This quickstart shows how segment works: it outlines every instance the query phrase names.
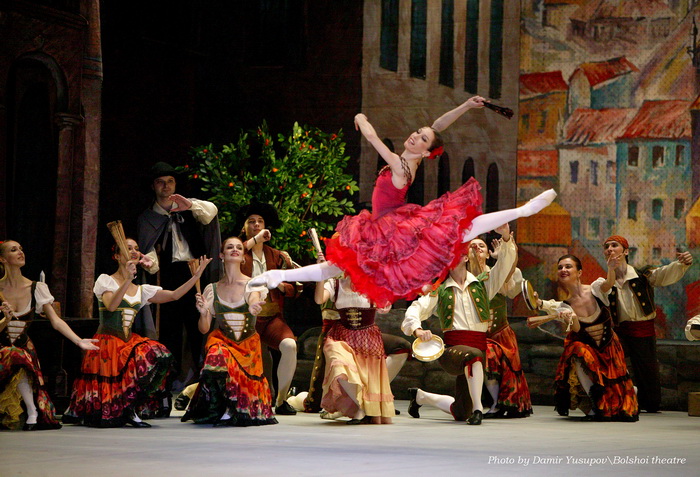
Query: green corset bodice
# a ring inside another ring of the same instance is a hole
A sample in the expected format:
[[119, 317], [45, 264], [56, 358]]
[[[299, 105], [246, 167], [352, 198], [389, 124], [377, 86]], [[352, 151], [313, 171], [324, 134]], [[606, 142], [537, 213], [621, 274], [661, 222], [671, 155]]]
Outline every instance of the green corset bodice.
[[226, 336], [233, 341], [240, 342], [252, 336], [255, 332], [256, 317], [249, 313], [248, 309], [248, 305], [244, 300], [243, 304], [237, 307], [232, 307], [221, 302], [218, 297], [217, 290], [217, 285], [213, 284], [215, 316], [213, 318], [216, 327]]
[[126, 342], [130, 339], [134, 318], [142, 306], [141, 303], [142, 291], [140, 286], [139, 291], [133, 302], [128, 301], [127, 297], [123, 297], [118, 307], [113, 311], [108, 311], [101, 299], [98, 298], [99, 312], [99, 318], [100, 322], [97, 333], [115, 336]]

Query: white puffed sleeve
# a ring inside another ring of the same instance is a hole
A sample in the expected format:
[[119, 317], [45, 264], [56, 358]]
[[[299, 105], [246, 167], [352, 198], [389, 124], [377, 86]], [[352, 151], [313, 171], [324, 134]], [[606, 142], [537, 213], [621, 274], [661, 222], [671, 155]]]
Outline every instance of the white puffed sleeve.
[[158, 291], [162, 290], [163, 287], [146, 284], [140, 286], [142, 295], [141, 299], [142, 303], [141, 307], [145, 306], [150, 304], [150, 300]]
[[101, 274], [98, 278], [93, 288], [93, 292], [99, 300], [106, 291], [115, 292], [119, 287], [116, 281], [109, 275], [105, 274]]
[[593, 295], [601, 300], [605, 304], [603, 305], [609, 306], [609, 301], [608, 297], [610, 292], [604, 294], [601, 290], [601, 286], [605, 283], [604, 279], [599, 278], [594, 281], [591, 285], [591, 291]]
[[52, 296], [46, 283], [41, 282], [37, 282], [34, 294], [36, 305], [36, 310], [41, 311], [46, 304], [51, 305], [54, 301], [54, 297]]
[[213, 284], [209, 283], [205, 288], [202, 294], [205, 304], [205, 308], [209, 311], [212, 316], [215, 315], [214, 302], [214, 297]]
[[260, 301], [265, 300], [267, 296], [269, 291], [266, 286], [251, 286], [249, 281], [244, 292], [245, 301], [250, 304], [250, 295], [255, 292], [260, 293]]

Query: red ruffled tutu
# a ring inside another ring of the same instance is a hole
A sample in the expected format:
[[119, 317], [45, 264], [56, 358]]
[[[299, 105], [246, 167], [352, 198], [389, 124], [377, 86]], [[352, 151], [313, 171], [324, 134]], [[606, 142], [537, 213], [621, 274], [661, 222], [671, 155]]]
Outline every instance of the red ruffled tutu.
[[364, 295], [380, 307], [401, 299], [413, 299], [422, 291], [422, 287], [437, 278], [442, 280], [459, 261], [461, 256], [460, 250], [464, 231], [470, 228], [472, 220], [480, 214], [482, 199], [478, 182], [472, 178], [454, 192], [448, 192], [424, 206], [403, 203], [406, 189], [396, 189], [391, 182], [391, 172], [387, 171], [378, 177], [376, 187], [381, 187], [390, 193], [399, 205], [377, 203], [376, 196], [373, 202], [374, 213], [364, 210], [355, 216], [346, 216], [336, 227], [337, 234], [326, 242], [326, 256], [328, 260], [343, 270], [350, 278], [356, 291]]

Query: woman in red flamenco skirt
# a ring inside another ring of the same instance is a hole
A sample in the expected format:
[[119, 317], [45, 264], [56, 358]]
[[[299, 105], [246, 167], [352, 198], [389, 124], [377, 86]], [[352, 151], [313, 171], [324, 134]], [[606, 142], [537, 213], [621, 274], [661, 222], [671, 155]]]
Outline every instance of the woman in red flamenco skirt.
[[356, 291], [381, 308], [400, 299], [413, 299], [436, 278], [443, 279], [460, 256], [458, 252], [462, 243], [515, 219], [535, 214], [551, 203], [556, 196], [554, 190], [548, 190], [521, 207], [482, 215], [480, 185], [473, 178], [453, 192], [448, 192], [424, 206], [405, 203], [407, 192], [418, 167], [424, 158], [437, 158], [443, 151], [440, 133], [470, 109], [484, 107], [484, 98], [475, 96], [437, 119], [432, 125], [419, 128], [405, 140], [403, 154], [394, 154], [381, 140], [364, 114], [355, 115], [355, 126], [387, 162], [387, 166], [381, 170], [375, 184], [372, 199], [372, 212], [363, 209], [357, 216], [345, 216], [336, 228], [337, 234], [326, 243], [326, 262], [291, 270], [272, 270], [252, 279], [251, 286], [267, 285], [271, 289], [283, 281], [322, 281], [344, 272], [351, 280]]

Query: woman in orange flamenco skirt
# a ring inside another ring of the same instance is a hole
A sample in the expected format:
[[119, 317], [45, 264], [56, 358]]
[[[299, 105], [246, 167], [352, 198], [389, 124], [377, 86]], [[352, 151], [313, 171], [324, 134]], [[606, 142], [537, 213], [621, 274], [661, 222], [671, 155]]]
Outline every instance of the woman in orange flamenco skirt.
[[326, 262], [290, 270], [269, 270], [250, 281], [253, 286], [265, 285], [272, 289], [283, 281], [322, 281], [344, 273], [350, 278], [356, 291], [381, 308], [401, 299], [415, 299], [436, 278], [443, 279], [459, 259], [461, 243], [513, 220], [534, 214], [551, 203], [556, 194], [553, 190], [546, 191], [521, 207], [482, 215], [480, 185], [472, 178], [456, 191], [447, 193], [424, 206], [405, 203], [407, 192], [418, 167], [424, 158], [437, 158], [443, 152], [441, 132], [468, 110], [483, 107], [484, 99], [476, 95], [456, 108], [444, 114], [430, 126], [421, 127], [407, 138], [403, 154], [395, 154], [383, 143], [364, 114], [355, 115], [355, 125], [386, 162], [387, 166], [381, 170], [375, 184], [372, 199], [372, 212], [363, 210], [356, 216], [346, 216], [337, 226], [337, 235], [326, 243]]
[[250, 277], [243, 275], [240, 267], [245, 258], [243, 242], [237, 237], [230, 237], [223, 242], [221, 257], [224, 263], [225, 275], [219, 282], [208, 285], [202, 294], [197, 294], [196, 306], [200, 313], [199, 328], [203, 334], [209, 333], [205, 346], [205, 358], [198, 385], [182, 421], [192, 420], [196, 423], [212, 423], [215, 427], [224, 426], [244, 427], [276, 424], [271, 403], [271, 392], [263, 371], [260, 337], [255, 329], [256, 316], [262, 309], [267, 291], [263, 286], [256, 290], [247, 287]]
[[565, 255], [558, 260], [558, 284], [568, 297], [563, 303], [552, 300], [542, 302], [542, 309], [551, 314], [558, 314], [571, 329], [565, 340], [564, 351], [557, 369], [555, 381], [555, 396], [557, 413], [567, 417], [569, 410], [580, 409], [585, 413], [584, 420], [634, 422], [638, 420], [639, 409], [636, 394], [626, 366], [623, 349], [612, 327], [612, 320], [607, 301], [607, 294], [615, 279], [614, 269], [620, 257], [608, 258], [608, 277], [606, 282], [583, 286], [580, 282], [581, 261], [573, 255]]
[[93, 427], [121, 427], [127, 424], [139, 428], [152, 427], [137, 416], [139, 407], [156, 398], [166, 396], [166, 378], [172, 367], [173, 357], [169, 350], [159, 342], [143, 337], [131, 332], [133, 320], [139, 309], [151, 303], [165, 303], [179, 299], [194, 286], [211, 259], [201, 258], [199, 267], [191, 279], [173, 291], [150, 285], [137, 285], [132, 283], [136, 273], [136, 264], [142, 256], [138, 250], [138, 245], [132, 238], [125, 241], [131, 256], [126, 257], [115, 247], [113, 258], [118, 264], [118, 270], [112, 275], [103, 274], [98, 277], [93, 290], [98, 300], [100, 322], [95, 338], [98, 342], [99, 351], [88, 351], [83, 358], [80, 376], [75, 380], [70, 404], [63, 417], [63, 423], [80, 424]]

